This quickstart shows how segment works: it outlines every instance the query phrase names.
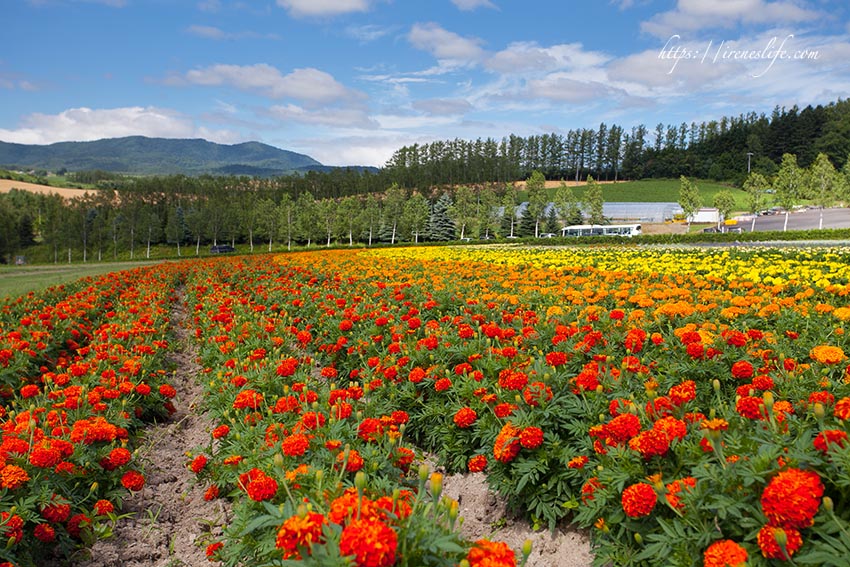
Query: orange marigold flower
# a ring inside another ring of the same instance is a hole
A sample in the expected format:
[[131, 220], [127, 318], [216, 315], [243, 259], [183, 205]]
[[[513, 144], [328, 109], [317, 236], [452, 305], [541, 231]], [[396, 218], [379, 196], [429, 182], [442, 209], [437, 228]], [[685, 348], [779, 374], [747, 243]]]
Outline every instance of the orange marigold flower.
[[550, 401], [553, 397], [553, 393], [550, 387], [539, 381], [535, 381], [523, 390], [523, 398], [528, 405], [535, 407], [539, 406], [542, 403]]
[[850, 397], [844, 397], [836, 402], [834, 409], [834, 414], [837, 419], [845, 420], [850, 420]]
[[721, 540], [713, 543], [704, 551], [704, 567], [742, 567], [746, 564], [748, 557], [747, 551], [737, 543], [731, 540]]
[[289, 518], [280, 526], [276, 538], [276, 548], [283, 550], [283, 559], [303, 559], [300, 551], [305, 550], [309, 556], [313, 544], [323, 542], [322, 530], [326, 520], [322, 514], [311, 512], [301, 516], [297, 515]]
[[653, 456], [662, 456], [668, 452], [670, 445], [670, 440], [665, 432], [657, 429], [652, 429], [643, 431], [638, 435], [629, 441], [629, 447], [633, 450], [640, 452], [644, 459], [649, 459]]
[[224, 546], [224, 542], [215, 542], [206, 546], [205, 554], [209, 561], [215, 561], [218, 555], [218, 553]]
[[598, 477], [592, 477], [582, 485], [581, 492], [581, 498], [583, 503], [586, 504], [593, 500], [594, 498], [595, 491], [602, 488], [602, 484], [599, 482]]
[[66, 528], [69, 534], [76, 538], [80, 538], [84, 529], [85, 530], [91, 526], [91, 519], [84, 514], [80, 513], [73, 516], [69, 519], [66, 525]]
[[675, 439], [683, 440], [687, 433], [687, 426], [685, 422], [672, 416], [668, 416], [660, 419], [653, 424], [653, 429], [663, 432], [667, 437], [670, 442], [671, 442]]
[[484, 539], [476, 540], [474, 545], [470, 550], [466, 558], [471, 567], [516, 567], [516, 557], [514, 552], [505, 542], [495, 542]]
[[103, 516], [108, 515], [114, 511], [114, 507], [113, 503], [108, 500], [102, 499], [96, 501], [93, 507], [94, 515]]
[[471, 472], [480, 472], [484, 471], [487, 465], [487, 459], [485, 455], [476, 455], [469, 459], [468, 464], [468, 470]]
[[461, 429], [465, 429], [471, 426], [476, 420], [478, 416], [474, 409], [467, 407], [463, 407], [456, 412], [453, 418], [455, 425]]
[[728, 429], [728, 423], [725, 419], [719, 418], [712, 418], [714, 419], [703, 420], [701, 424], [701, 429], [712, 431], [724, 431]]
[[672, 403], [676, 406], [680, 406], [687, 402], [692, 401], [696, 398], [696, 383], [692, 380], [687, 380], [671, 388], [669, 392], [669, 397]]
[[136, 492], [142, 490], [145, 484], [145, 477], [139, 472], [134, 470], [130, 470], [125, 472], [121, 479], [121, 484], [127, 489]]
[[364, 466], [364, 461], [358, 451], [351, 449], [348, 453], [347, 462], [345, 459], [345, 452], [341, 452], [337, 455], [336, 460], [338, 465], [341, 466], [344, 461], [345, 463], [345, 471], [352, 473], [359, 471]]
[[236, 397], [233, 403], [233, 409], [244, 409], [248, 408], [255, 410], [261, 405], [263, 404], [264, 399], [262, 394], [252, 389], [248, 389], [239, 392]]
[[624, 443], [641, 432], [641, 423], [639, 417], [630, 413], [623, 413], [613, 418], [609, 423], [604, 426], [604, 432], [616, 443]]
[[519, 407], [515, 405], [508, 403], [501, 403], [496, 405], [493, 409], [496, 416], [503, 419], [513, 414], [513, 412]]
[[370, 442], [375, 442], [379, 440], [383, 433], [383, 425], [379, 419], [369, 417], [371, 418], [365, 418], [359, 425], [357, 434], [363, 441]]
[[770, 524], [785, 528], [803, 529], [809, 527], [813, 524], [824, 491], [824, 487], [819, 476], [816, 472], [791, 468], [780, 472], [769, 482], [762, 493], [761, 500], [762, 509]]
[[345, 556], [353, 556], [357, 567], [391, 567], [395, 562], [398, 537], [394, 530], [382, 522], [374, 519], [361, 519], [352, 521], [343, 529], [339, 543], [340, 553]]
[[680, 495], [685, 491], [695, 487], [697, 481], [692, 477], [686, 477], [679, 480], [676, 480], [670, 483], [665, 486], [666, 490], [665, 497], [671, 507], [681, 510], [684, 508], [684, 504], [681, 502]]
[[651, 513], [655, 506], [657, 501], [657, 495], [653, 487], [646, 483], [637, 483], [631, 485], [624, 490], [622, 494], [621, 501], [623, 509], [627, 516], [634, 518], [638, 518], [647, 516]]
[[845, 431], [832, 429], [833, 430], [824, 430], [817, 435], [813, 442], [814, 447], [825, 455], [829, 451], [830, 445], [834, 445], [838, 447], [844, 447], [848, 437], [847, 433]]
[[[758, 532], [757, 539], [758, 544], [763, 556], [768, 559], [772, 559], [789, 560], [802, 545], [802, 537], [798, 530], [791, 528], [784, 528], [768, 525], [766, 525]], [[776, 539], [784, 540], [784, 552], [783, 547]]]
[[733, 376], [738, 379], [745, 380], [751, 378], [754, 374], [754, 369], [752, 364], [748, 361], [737, 361], [732, 365], [731, 372]]
[[542, 445], [544, 438], [544, 433], [539, 427], [530, 426], [523, 429], [519, 434], [520, 443], [524, 448], [531, 449], [536, 449]]
[[49, 503], [42, 506], [41, 511], [41, 515], [50, 522], [55, 523], [60, 523], [65, 521], [70, 516], [71, 506], [67, 501], [62, 502], [63, 498], [53, 495]]
[[304, 455], [309, 448], [310, 443], [309, 439], [305, 434], [297, 433], [288, 436], [283, 439], [281, 443], [281, 446], [283, 454], [294, 457]]
[[846, 355], [841, 347], [826, 345], [819, 345], [812, 348], [809, 354], [810, 358], [820, 363], [829, 365], [840, 363], [846, 359]]
[[10, 465], [5, 465], [0, 471], [0, 488], [12, 490], [16, 489], [22, 486], [31, 479], [28, 474], [23, 468], [16, 465]]
[[588, 463], [589, 459], [587, 456], [582, 455], [580, 456], [574, 457], [570, 459], [567, 465], [569, 469], [583, 469], [586, 464]]
[[216, 439], [220, 439], [228, 435], [230, 431], [229, 425], [220, 425], [212, 430], [212, 437]]
[[494, 443], [494, 456], [496, 460], [505, 463], [511, 462], [519, 452], [520, 448], [520, 443], [519, 438], [520, 430], [509, 422], [505, 424], [498, 434]]
[[205, 501], [211, 501], [219, 497], [219, 487], [216, 485], [210, 485], [205, 492], [203, 497]]
[[736, 411], [744, 418], [756, 420], [765, 418], [764, 401], [761, 397], [745, 396], [738, 399], [736, 403]]
[[205, 468], [208, 461], [207, 457], [203, 454], [199, 454], [194, 458], [190, 464], [190, 469], [193, 473], [198, 474]]
[[239, 484], [246, 492], [251, 499], [257, 502], [271, 499], [276, 493], [278, 489], [277, 481], [258, 468], [253, 468], [247, 472], [239, 475]]

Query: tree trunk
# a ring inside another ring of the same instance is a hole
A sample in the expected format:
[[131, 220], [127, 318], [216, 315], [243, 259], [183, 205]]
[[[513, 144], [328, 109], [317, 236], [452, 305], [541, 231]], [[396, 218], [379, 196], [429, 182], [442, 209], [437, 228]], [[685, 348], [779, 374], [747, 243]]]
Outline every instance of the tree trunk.
[[823, 228], [823, 212], [824, 210], [822, 206], [820, 210], [819, 221], [819, 230]]
[[200, 235], [197, 236], [196, 245], [196, 256], [200, 255], [199, 254], [200, 236]]
[[254, 250], [253, 239], [253, 232], [252, 228], [249, 227], [249, 245], [250, 251], [252, 254]]
[[786, 210], [785, 214], [785, 218], [784, 222], [783, 231], [787, 231], [787, 227], [789, 216], [789, 211]]

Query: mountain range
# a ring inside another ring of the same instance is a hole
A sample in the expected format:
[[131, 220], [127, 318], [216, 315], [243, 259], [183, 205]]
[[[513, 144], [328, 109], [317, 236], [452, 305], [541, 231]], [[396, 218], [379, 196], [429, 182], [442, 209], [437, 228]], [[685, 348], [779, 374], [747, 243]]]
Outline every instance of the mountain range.
[[281, 149], [258, 142], [248, 142], [231, 145], [220, 144], [200, 139], [172, 139], [133, 136], [84, 142], [60, 142], [48, 145], [30, 145], [0, 142], [0, 168], [13, 169], [42, 169], [50, 171], [66, 170], [71, 171], [100, 170], [127, 174], [150, 175], [185, 174], [241, 175], [266, 177], [311, 171], [326, 171], [330, 168], [307, 155]]

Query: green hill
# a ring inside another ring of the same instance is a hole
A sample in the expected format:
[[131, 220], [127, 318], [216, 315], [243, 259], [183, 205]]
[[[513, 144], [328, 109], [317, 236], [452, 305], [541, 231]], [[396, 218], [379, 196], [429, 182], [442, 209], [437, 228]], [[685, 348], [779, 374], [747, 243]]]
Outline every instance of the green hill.
[[277, 175], [323, 167], [321, 163], [306, 155], [277, 148], [256, 141], [230, 145], [219, 144], [200, 139], [170, 139], [133, 136], [85, 142], [61, 142], [48, 145], [29, 145], [0, 142], [0, 167], [14, 167], [22, 169], [42, 169], [53, 171], [64, 169], [71, 171], [100, 170], [129, 174], [150, 175], [176, 174], [197, 175], [204, 174]]

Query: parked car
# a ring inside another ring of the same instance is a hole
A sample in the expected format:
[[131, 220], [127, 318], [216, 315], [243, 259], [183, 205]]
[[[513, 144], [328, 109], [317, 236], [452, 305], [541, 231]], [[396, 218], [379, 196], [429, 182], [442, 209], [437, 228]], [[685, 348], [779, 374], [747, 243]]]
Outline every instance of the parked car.
[[539, 235], [539, 238], [553, 238], [557, 236], [555, 233], [543, 233]]
[[210, 252], [214, 254], [223, 253], [231, 253], [236, 251], [235, 248], [229, 245], [214, 245], [210, 247]]

